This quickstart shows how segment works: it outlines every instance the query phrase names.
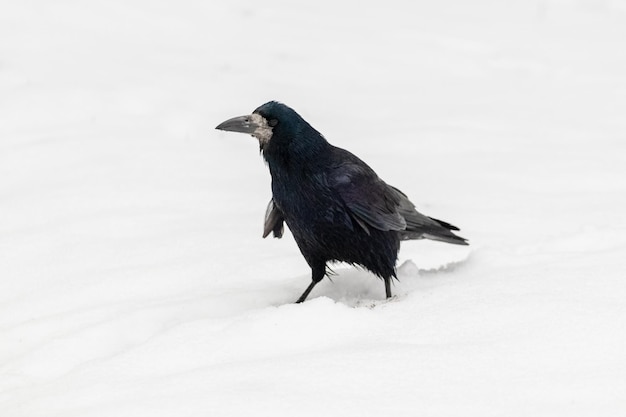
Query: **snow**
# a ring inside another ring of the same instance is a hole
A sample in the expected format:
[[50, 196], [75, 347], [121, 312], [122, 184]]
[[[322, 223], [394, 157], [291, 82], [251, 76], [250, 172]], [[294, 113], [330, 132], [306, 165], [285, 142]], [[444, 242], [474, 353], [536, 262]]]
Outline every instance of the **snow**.
[[[626, 411], [626, 137], [626, 2], [585, 0], [401, 2], [299, 2], [235, 0], [230, 2], [117, 0], [86, 2], [31, 0], [0, 5], [0, 415], [9, 417], [58, 416], [356, 416], [379, 415], [414, 416], [622, 416]], [[339, 264], [302, 305], [291, 304], [309, 283], [309, 270], [288, 231], [283, 239], [261, 239], [263, 214], [270, 197], [269, 175], [253, 138], [213, 130], [224, 119], [248, 113], [273, 98], [294, 107], [332, 142], [362, 157], [387, 181], [406, 192], [422, 212], [457, 224], [472, 244], [467, 248], [431, 242], [404, 242], [393, 299], [385, 302], [383, 283], [364, 271]]]

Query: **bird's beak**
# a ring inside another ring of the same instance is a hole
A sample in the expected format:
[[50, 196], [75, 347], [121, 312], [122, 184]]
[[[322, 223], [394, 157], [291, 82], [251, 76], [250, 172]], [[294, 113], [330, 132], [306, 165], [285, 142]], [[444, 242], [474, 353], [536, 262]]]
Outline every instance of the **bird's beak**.
[[238, 132], [242, 133], [253, 134], [256, 129], [260, 127], [258, 123], [255, 122], [255, 118], [250, 115], [246, 115], [244, 116], [234, 117], [223, 122], [216, 127], [216, 129], [226, 131]]

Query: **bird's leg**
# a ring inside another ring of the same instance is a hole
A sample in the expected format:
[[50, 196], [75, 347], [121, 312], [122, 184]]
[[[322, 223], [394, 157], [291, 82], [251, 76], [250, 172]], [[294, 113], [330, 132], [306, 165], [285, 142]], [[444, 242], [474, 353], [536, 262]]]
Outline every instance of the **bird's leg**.
[[317, 283], [316, 281], [312, 281], [312, 282], [307, 288], [304, 292], [298, 299], [296, 302], [297, 303], [301, 303], [304, 301], [305, 301], [309, 294], [315, 286]]
[[311, 266], [312, 270], [312, 282], [298, 299], [295, 303], [301, 303], [306, 300], [309, 294], [319, 281], [320, 282], [324, 277], [326, 272], [326, 265], [324, 261], [323, 263], [319, 264], [315, 264]]
[[389, 277], [384, 277], [385, 288], [386, 296], [387, 299], [392, 297], [391, 290], [391, 278]]

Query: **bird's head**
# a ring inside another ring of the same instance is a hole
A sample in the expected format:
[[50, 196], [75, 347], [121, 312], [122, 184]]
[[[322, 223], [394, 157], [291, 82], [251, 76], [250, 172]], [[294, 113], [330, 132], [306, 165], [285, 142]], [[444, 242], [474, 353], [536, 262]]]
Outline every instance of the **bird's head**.
[[[225, 121], [218, 125], [215, 129], [226, 131], [245, 133], [249, 134], [258, 139], [262, 152], [266, 149], [270, 141], [275, 142], [281, 142], [281, 147], [285, 142], [289, 142], [301, 132], [309, 129], [314, 130], [302, 117], [291, 108], [279, 102], [271, 101], [257, 108], [252, 114], [232, 118]], [[321, 137], [320, 133], [314, 132]]]

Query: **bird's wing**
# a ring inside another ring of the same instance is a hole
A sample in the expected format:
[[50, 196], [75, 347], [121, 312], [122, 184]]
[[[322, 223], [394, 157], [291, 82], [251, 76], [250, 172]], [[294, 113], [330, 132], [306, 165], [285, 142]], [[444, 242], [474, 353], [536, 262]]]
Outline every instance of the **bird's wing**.
[[453, 234], [450, 230], [459, 230], [454, 225], [420, 214], [406, 195], [396, 188], [387, 184], [379, 178], [373, 170], [358, 158], [346, 151], [342, 158], [337, 158], [341, 161], [332, 168], [328, 179], [329, 184], [340, 196], [353, 218], [365, 231], [369, 233], [369, 227], [384, 231], [394, 230], [399, 232], [401, 239], [418, 239], [425, 238], [459, 244], [467, 244], [465, 240]]
[[421, 232], [433, 227], [445, 226], [449, 226], [455, 230], [459, 230], [457, 228], [444, 222], [433, 219], [418, 212], [415, 206], [402, 191], [392, 186], [386, 185], [389, 189], [398, 196], [399, 202], [397, 209], [399, 213], [406, 221], [406, 231], [412, 231]]
[[273, 199], [271, 199], [267, 207], [265, 216], [263, 238], [266, 238], [272, 231], [275, 238], [281, 238], [283, 234], [284, 230], [284, 217], [281, 211], [275, 206]]
[[369, 226], [384, 231], [394, 230], [398, 231], [406, 229], [407, 224], [402, 214], [399, 210], [402, 196], [380, 179], [369, 167], [359, 160], [355, 161], [343, 161], [331, 170], [328, 179], [329, 186], [339, 195], [357, 223], [367, 231]]

